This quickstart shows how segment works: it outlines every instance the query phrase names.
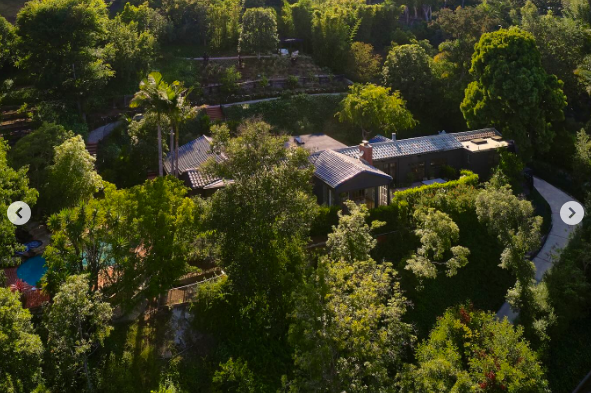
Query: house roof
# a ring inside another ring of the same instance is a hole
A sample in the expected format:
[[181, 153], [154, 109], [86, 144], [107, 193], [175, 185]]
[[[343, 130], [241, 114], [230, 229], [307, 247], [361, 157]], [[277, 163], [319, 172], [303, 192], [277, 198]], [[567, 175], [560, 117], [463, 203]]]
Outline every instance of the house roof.
[[392, 177], [372, 166], [356, 158], [351, 157], [333, 150], [326, 150], [310, 158], [315, 166], [315, 176], [323, 181], [332, 188], [336, 188], [343, 184], [354, 177], [361, 174], [368, 174], [372, 176], [384, 178], [384, 185], [392, 181]]
[[[200, 136], [200, 137], [186, 144], [179, 147], [179, 172], [182, 173], [190, 169], [198, 168], [211, 158], [215, 159], [218, 163], [226, 159], [223, 154], [218, 154], [211, 151], [211, 140], [206, 136]], [[171, 156], [169, 152], [164, 163], [164, 167], [167, 173], [172, 172], [171, 163]]]
[[[403, 139], [393, 141], [389, 140], [382, 142], [377, 142], [371, 143], [373, 150], [373, 160], [381, 160], [398, 157], [460, 149], [464, 148], [461, 142], [481, 138], [488, 138], [501, 135], [498, 131], [492, 128], [484, 129], [449, 134], [444, 131], [436, 135], [432, 135], [413, 138]], [[358, 157], [360, 153], [358, 145], [341, 149], [335, 150], [341, 153], [353, 157]], [[381, 137], [385, 139], [389, 138]]]
[[475, 139], [482, 139], [491, 138], [495, 136], [501, 136], [500, 132], [493, 128], [488, 128], [484, 129], [461, 132], [450, 134], [452, 135], [461, 142], [469, 141]]
[[210, 189], [224, 187], [226, 184], [233, 183], [232, 179], [224, 181], [222, 178], [216, 177], [211, 176], [200, 170], [196, 168], [187, 170], [183, 173], [183, 177], [184, 177], [188, 186], [193, 189]]

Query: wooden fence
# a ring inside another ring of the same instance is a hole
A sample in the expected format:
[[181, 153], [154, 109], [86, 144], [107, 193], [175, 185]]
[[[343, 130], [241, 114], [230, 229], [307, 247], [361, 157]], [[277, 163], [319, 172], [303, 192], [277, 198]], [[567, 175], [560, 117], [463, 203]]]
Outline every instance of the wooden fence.
[[202, 284], [207, 282], [216, 280], [224, 276], [226, 274], [222, 273], [220, 274], [198, 282], [190, 284], [175, 288], [170, 289], [167, 294], [162, 296], [159, 300], [158, 307], [170, 307], [183, 304], [188, 303], [193, 299], [197, 290], [198, 286]]

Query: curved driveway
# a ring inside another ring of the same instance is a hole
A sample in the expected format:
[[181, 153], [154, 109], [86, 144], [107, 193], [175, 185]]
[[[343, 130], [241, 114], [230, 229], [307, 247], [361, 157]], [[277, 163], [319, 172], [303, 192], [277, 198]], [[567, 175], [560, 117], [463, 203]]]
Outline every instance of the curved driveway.
[[[552, 265], [553, 257], [563, 248], [567, 245], [571, 233], [575, 230], [576, 226], [571, 226], [564, 223], [560, 217], [560, 210], [563, 204], [569, 201], [576, 200], [564, 192], [538, 177], [534, 177], [534, 186], [550, 206], [552, 214], [552, 228], [542, 248], [538, 254], [533, 260], [536, 270], [535, 278], [539, 283], [542, 279], [544, 274]], [[508, 303], [504, 303], [497, 314], [498, 319], [508, 318], [510, 322], [514, 321], [518, 314], [512, 310]]]

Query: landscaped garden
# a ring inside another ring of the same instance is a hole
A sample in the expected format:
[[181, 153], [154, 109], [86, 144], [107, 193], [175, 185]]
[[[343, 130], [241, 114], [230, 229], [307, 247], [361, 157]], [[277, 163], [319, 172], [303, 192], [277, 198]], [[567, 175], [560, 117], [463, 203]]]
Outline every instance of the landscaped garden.
[[[591, 368], [591, 220], [588, 214], [543, 278], [536, 277], [536, 254], [551, 231], [556, 201], [531, 185], [531, 174], [545, 179], [563, 199], [570, 193], [591, 211], [591, 14], [586, 1], [504, 3], [470, 0], [460, 3], [345, 2], [254, 0], [31, 0], [0, 0], [0, 211], [19, 199], [31, 205], [34, 224], [18, 227], [3, 213], [0, 223], [0, 392], [20, 393], [83, 392], [183, 393], [198, 392], [306, 392], [391, 393], [456, 392], [570, 393]], [[354, 148], [310, 155], [310, 143], [287, 137], [312, 134]], [[379, 134], [397, 140], [383, 143], [361, 143]]]

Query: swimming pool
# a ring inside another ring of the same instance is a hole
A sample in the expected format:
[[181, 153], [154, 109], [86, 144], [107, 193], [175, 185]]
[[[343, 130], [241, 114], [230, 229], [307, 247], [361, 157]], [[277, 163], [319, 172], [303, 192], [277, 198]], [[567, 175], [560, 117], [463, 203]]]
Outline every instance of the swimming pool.
[[47, 267], [45, 265], [45, 259], [40, 256], [36, 256], [28, 259], [20, 265], [17, 269], [17, 277], [21, 279], [31, 286], [37, 286], [38, 282], [45, 273], [47, 271]]

